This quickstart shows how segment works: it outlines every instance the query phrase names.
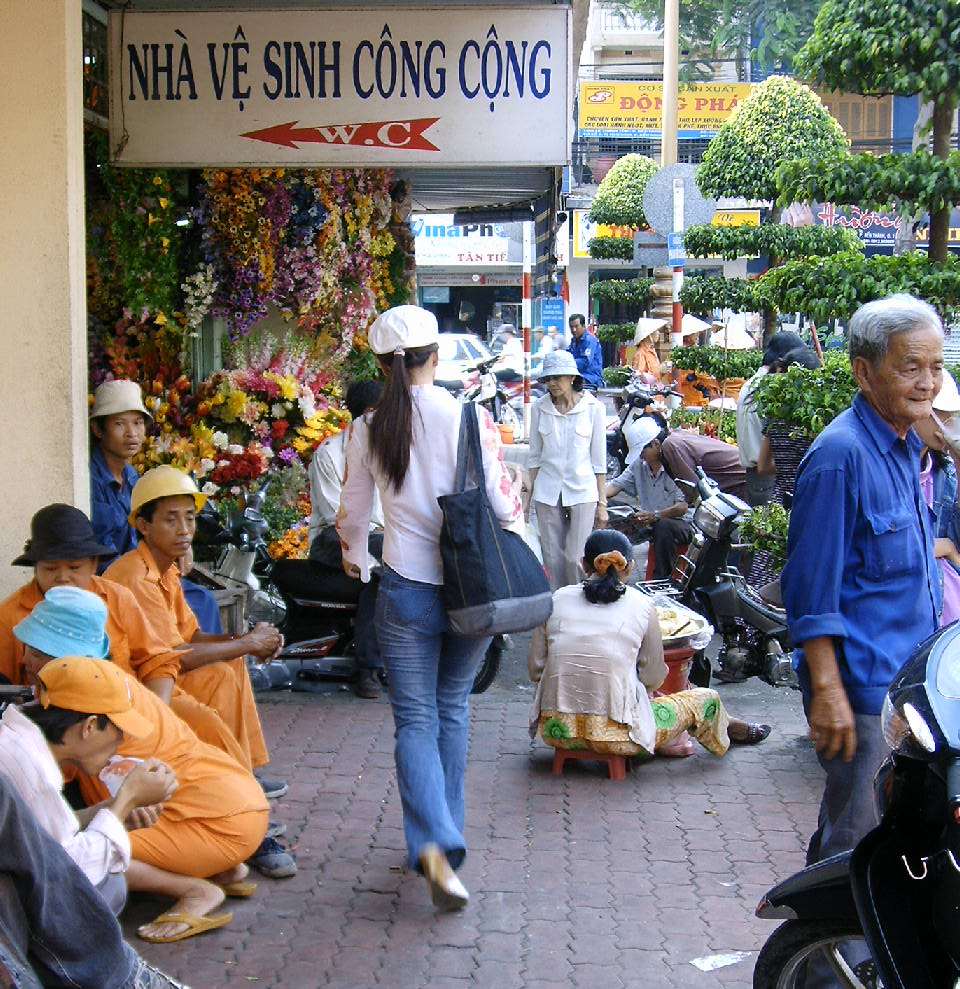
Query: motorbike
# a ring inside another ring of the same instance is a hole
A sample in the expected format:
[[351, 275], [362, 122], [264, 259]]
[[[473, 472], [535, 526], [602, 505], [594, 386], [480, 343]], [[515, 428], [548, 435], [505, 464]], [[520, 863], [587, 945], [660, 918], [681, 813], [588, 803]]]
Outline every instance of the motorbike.
[[[263, 621], [276, 625], [284, 637], [284, 647], [277, 658], [265, 671], [271, 686], [309, 690], [309, 684], [353, 680], [357, 672], [355, 648], [355, 621], [361, 584], [341, 571], [309, 560], [273, 560], [267, 551], [265, 537], [268, 526], [263, 511], [269, 481], [258, 490], [249, 493], [225, 526], [210, 501], [198, 517], [198, 540], [220, 548], [211, 572], [221, 580], [247, 587], [247, 613], [251, 622]], [[502, 635], [495, 637], [483, 659], [472, 686], [472, 693], [483, 693], [494, 682], [510, 639]], [[295, 679], [289, 676], [289, 663], [300, 663]]]
[[812, 865], [767, 892], [755, 910], [759, 918], [785, 921], [770, 936], [757, 957], [753, 989], [786, 989], [799, 983], [809, 962], [831, 970], [837, 984], [852, 989], [938, 989], [960, 985], [960, 776], [960, 624], [955, 623], [925, 641], [903, 667], [887, 692], [881, 717], [884, 738], [892, 751], [876, 775], [874, 789], [879, 825], [849, 851]]
[[657, 398], [669, 396], [680, 397], [678, 392], [667, 386], [649, 386], [641, 380], [639, 375], [634, 372], [621, 394], [622, 403], [615, 418], [608, 425], [606, 438], [607, 448], [607, 473], [609, 477], [616, 477], [625, 470], [630, 458], [631, 434], [631, 425], [651, 406], [655, 404]]
[[768, 592], [763, 592], [751, 586], [737, 568], [728, 562], [731, 552], [744, 548], [736, 540], [739, 522], [751, 509], [743, 500], [723, 491], [701, 468], [697, 468], [697, 503], [691, 524], [693, 534], [686, 551], [679, 556], [669, 580], [644, 582], [640, 586], [650, 593], [667, 593], [706, 618], [723, 640], [718, 659], [720, 680], [735, 681], [756, 675], [773, 686], [799, 687], [791, 659], [792, 646], [784, 610]]

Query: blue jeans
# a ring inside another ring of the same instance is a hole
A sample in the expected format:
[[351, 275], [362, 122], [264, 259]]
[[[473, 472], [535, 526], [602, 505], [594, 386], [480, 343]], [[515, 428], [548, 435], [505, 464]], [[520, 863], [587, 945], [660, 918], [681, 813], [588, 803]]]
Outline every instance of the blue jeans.
[[459, 868], [465, 856], [464, 823], [464, 784], [469, 732], [469, 694], [481, 660], [491, 639], [466, 638], [450, 632], [439, 586], [408, 580], [385, 566], [377, 602], [376, 621], [380, 650], [388, 675], [389, 692], [395, 723], [395, 756], [410, 868], [419, 869], [419, 854], [426, 843], [435, 843], [445, 852], [452, 867]]

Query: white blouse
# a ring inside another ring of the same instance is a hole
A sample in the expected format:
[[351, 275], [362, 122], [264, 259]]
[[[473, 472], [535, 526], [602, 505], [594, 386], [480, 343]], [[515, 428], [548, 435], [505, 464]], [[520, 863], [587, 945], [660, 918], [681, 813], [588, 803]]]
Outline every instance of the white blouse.
[[[441, 586], [443, 577], [439, 540], [443, 516], [437, 498], [453, 492], [462, 406], [443, 388], [430, 385], [411, 387], [413, 401], [412, 440], [409, 469], [399, 492], [387, 479], [370, 453], [368, 424], [365, 417], [354, 422], [348, 442], [346, 472], [337, 523], [345, 561], [359, 567], [362, 581], [369, 581], [367, 536], [375, 491], [379, 491], [384, 519], [383, 562], [404, 578]], [[511, 477], [503, 461], [499, 434], [489, 413], [478, 406], [483, 463], [487, 495], [497, 518], [506, 526], [523, 518], [518, 484]]]
[[534, 501], [554, 506], [559, 502], [565, 506], [599, 501], [596, 475], [606, 475], [606, 418], [603, 405], [590, 392], [583, 392], [579, 401], [569, 412], [563, 414], [556, 409], [549, 394], [542, 397], [532, 407], [528, 469], [538, 469], [532, 495]]

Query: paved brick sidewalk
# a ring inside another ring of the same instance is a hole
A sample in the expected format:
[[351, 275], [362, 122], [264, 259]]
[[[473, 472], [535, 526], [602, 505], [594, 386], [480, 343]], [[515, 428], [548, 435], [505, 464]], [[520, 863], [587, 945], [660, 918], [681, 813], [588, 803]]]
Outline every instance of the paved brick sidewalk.
[[596, 766], [570, 766], [562, 780], [550, 775], [550, 750], [527, 737], [528, 691], [492, 691], [475, 701], [468, 786], [469, 853], [462, 875], [473, 898], [463, 915], [435, 915], [420, 877], [404, 873], [400, 805], [393, 770], [391, 717], [387, 703], [360, 702], [349, 695], [272, 694], [262, 699], [262, 712], [273, 755], [273, 774], [289, 778], [290, 792], [274, 806], [295, 844], [301, 872], [293, 880], [263, 881], [252, 901], [234, 901], [231, 928], [168, 947], [145, 945], [134, 936], [135, 926], [159, 911], [157, 902], [134, 901], [123, 921], [128, 935], [146, 957], [197, 989], [232, 987], [446, 989], [577, 986], [590, 988], [750, 986], [754, 956], [707, 974], [690, 964], [691, 959], [722, 953], [756, 952], [773, 926], [752, 917], [756, 902], [766, 887], [802, 865], [802, 849], [814, 822], [821, 776], [803, 733], [798, 697], [760, 685], [723, 688], [723, 698], [738, 714], [775, 720], [779, 729], [765, 744], [716, 759], [701, 751], [691, 760], [658, 760], [618, 783], [605, 780]]

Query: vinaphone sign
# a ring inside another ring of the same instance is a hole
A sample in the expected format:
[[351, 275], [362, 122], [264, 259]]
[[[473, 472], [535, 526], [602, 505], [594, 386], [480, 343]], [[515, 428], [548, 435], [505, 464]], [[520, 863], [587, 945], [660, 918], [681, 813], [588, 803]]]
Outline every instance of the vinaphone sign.
[[349, 10], [215, 11], [111, 14], [111, 147], [117, 163], [133, 165], [559, 165], [567, 161], [569, 145], [568, 8], [555, 5], [518, 8], [486, 6]]

